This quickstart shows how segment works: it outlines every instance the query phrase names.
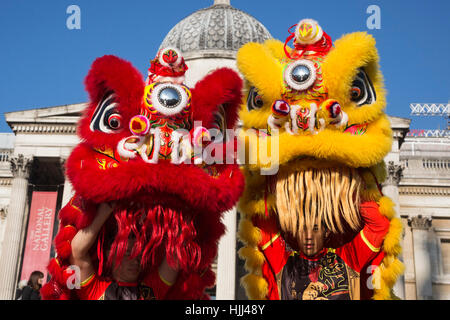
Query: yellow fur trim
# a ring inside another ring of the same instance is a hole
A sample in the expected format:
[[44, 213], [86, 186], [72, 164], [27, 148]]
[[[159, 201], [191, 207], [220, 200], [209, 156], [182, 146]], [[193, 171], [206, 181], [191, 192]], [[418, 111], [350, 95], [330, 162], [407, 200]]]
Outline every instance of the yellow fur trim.
[[365, 201], [374, 201], [378, 202], [381, 197], [381, 195], [378, 189], [375, 185], [371, 185], [368, 190], [362, 190], [361, 195], [362, 200]]
[[387, 300], [398, 299], [393, 293], [392, 289], [399, 275], [401, 275], [404, 271], [404, 266], [399, 259], [392, 255], [387, 255], [383, 260], [382, 264], [376, 269], [374, 276], [375, 282], [374, 280], [375, 287], [373, 299], [376, 300]]
[[385, 216], [390, 220], [395, 216], [395, 206], [391, 199], [385, 196], [383, 196], [379, 201], [379, 209], [381, 214]]
[[[246, 128], [265, 128], [267, 123], [267, 119], [270, 114], [272, 102], [278, 99], [282, 90], [283, 79], [282, 76], [282, 66], [280, 62], [274, 58], [271, 50], [262, 44], [254, 43], [249, 43], [241, 47], [237, 54], [237, 65], [239, 69], [245, 76], [246, 80], [252, 86], [256, 87], [263, 100], [266, 107], [252, 112], [247, 111], [246, 101], [248, 92], [245, 92], [241, 109], [239, 115]], [[260, 67], [255, 68], [256, 65]], [[246, 88], [248, 91], [248, 84]]]
[[[248, 170], [258, 170], [284, 164], [298, 157], [299, 155], [338, 162], [351, 167], [369, 167], [375, 165], [380, 162], [391, 149], [392, 135], [389, 121], [385, 115], [368, 126], [366, 133], [362, 135], [352, 135], [348, 133], [342, 133], [335, 130], [327, 129], [315, 135], [294, 136], [286, 132], [281, 133], [279, 136], [269, 137], [258, 137], [254, 134], [241, 132], [241, 141], [245, 143], [246, 154], [251, 154], [253, 163], [246, 162]], [[273, 157], [269, 157], [272, 149], [275, 153]], [[270, 145], [275, 142], [274, 146]], [[275, 149], [279, 150], [278, 154]]]
[[265, 260], [265, 258], [263, 254], [255, 247], [242, 247], [238, 252], [239, 256], [243, 259], [245, 260], [245, 266], [244, 264], [245, 269], [253, 274], [257, 275], [261, 275], [261, 268]]
[[[345, 112], [348, 114], [350, 123], [360, 123], [371, 122], [380, 117], [386, 104], [382, 76], [379, 71], [378, 60], [378, 54], [375, 45], [375, 39], [370, 35], [365, 32], [357, 32], [348, 34], [335, 41], [335, 46], [328, 54], [322, 66], [324, 83], [328, 90], [329, 96], [339, 101]], [[360, 107], [351, 101], [349, 93], [351, 88], [352, 81], [356, 75], [359, 67], [363, 67], [371, 80], [376, 93], [376, 102], [370, 105]], [[351, 63], [343, 63], [344, 60]]]
[[383, 245], [383, 248], [386, 253], [393, 254], [397, 256], [401, 253], [402, 249], [400, 245], [400, 241], [402, 232], [403, 230], [403, 226], [401, 220], [397, 218], [393, 218], [390, 222], [390, 227], [388, 233], [385, 238]]
[[373, 299], [378, 300], [384, 300], [399, 299], [393, 293], [392, 289], [399, 276], [404, 272], [404, 265], [398, 258], [398, 256], [401, 252], [400, 240], [403, 227], [400, 219], [395, 217], [396, 213], [395, 214], [394, 204], [390, 198], [383, 196], [379, 201], [379, 209], [381, 214], [387, 217], [390, 221], [389, 230], [383, 242], [383, 249], [386, 254], [378, 269], [379, 269], [377, 275], [379, 278], [379, 288], [375, 288]]
[[383, 183], [386, 179], [387, 175], [386, 166], [384, 160], [369, 169], [371, 170], [371, 171], [375, 176], [379, 184]]
[[[268, 48], [275, 59], [280, 60], [284, 59], [286, 57], [284, 49], [284, 43], [281, 41], [274, 39], [269, 39], [264, 42], [264, 46]], [[287, 51], [290, 53], [292, 50], [290, 47], [286, 46]]]
[[[381, 184], [386, 179], [386, 171], [383, 159], [390, 150], [392, 143], [392, 133], [388, 119], [383, 113], [386, 103], [383, 79], [378, 63], [378, 55], [373, 37], [365, 32], [357, 32], [343, 36], [337, 41], [322, 63], [323, 83], [327, 90], [329, 99], [336, 99], [349, 118], [348, 124], [367, 124], [366, 131], [360, 135], [353, 135], [334, 128], [327, 128], [314, 135], [307, 133], [293, 136], [281, 129], [279, 136], [259, 138], [257, 133], [244, 130], [253, 128], [266, 129], [273, 101], [281, 99], [286, 90], [283, 77], [283, 69], [289, 61], [285, 56], [282, 42], [271, 39], [262, 44], [251, 43], [242, 47], [237, 53], [237, 66], [245, 78], [244, 96], [239, 114], [244, 129], [240, 137], [246, 152], [245, 166], [246, 188], [239, 204], [241, 219], [238, 236], [246, 246], [240, 250], [239, 254], [246, 262], [246, 269], [251, 272], [240, 280], [250, 299], [264, 299], [268, 291], [267, 282], [260, 276], [264, 257], [257, 247], [261, 239], [260, 231], [250, 222], [253, 215], [266, 215], [266, 206], [270, 213], [276, 203], [274, 195], [269, 194], [265, 200], [266, 177], [261, 175], [260, 170], [264, 168], [276, 168], [281, 175], [313, 167], [344, 166], [359, 168], [365, 182], [365, 188], [361, 194], [362, 200], [376, 200], [379, 204], [381, 214], [390, 219], [390, 226], [383, 245], [385, 256], [380, 266], [375, 272], [378, 278], [379, 285], [375, 291], [374, 299], [393, 299], [392, 287], [399, 274], [403, 271], [403, 266], [397, 257], [400, 252], [401, 221], [395, 217], [394, 205], [391, 200], [381, 195], [377, 183]], [[376, 100], [372, 104], [359, 107], [350, 99], [350, 91], [353, 80], [362, 66], [373, 84], [376, 94]], [[259, 109], [247, 111], [247, 98], [250, 87], [254, 87], [263, 100], [263, 106]], [[293, 95], [294, 100], [286, 102], [296, 104], [309, 101], [297, 101]]]
[[251, 274], [248, 274], [241, 278], [241, 285], [245, 288], [247, 295], [248, 296], [250, 300], [266, 300], [266, 297], [268, 293], [268, 285], [265, 279], [260, 276], [255, 275]]
[[261, 239], [261, 235], [259, 229], [254, 226], [251, 221], [245, 218], [241, 218], [239, 225], [238, 235], [241, 241], [245, 244], [252, 246], [256, 246], [260, 243]]
[[[251, 215], [257, 214], [263, 216], [265, 216], [265, 206], [266, 206], [265, 202], [264, 197], [261, 198], [257, 200], [248, 200], [247, 202], [245, 197], [242, 197], [240, 201], [238, 206], [240, 211], [243, 212], [249, 213]], [[267, 196], [267, 207], [269, 211], [273, 208], [274, 208], [275, 202], [275, 197], [272, 193]]]

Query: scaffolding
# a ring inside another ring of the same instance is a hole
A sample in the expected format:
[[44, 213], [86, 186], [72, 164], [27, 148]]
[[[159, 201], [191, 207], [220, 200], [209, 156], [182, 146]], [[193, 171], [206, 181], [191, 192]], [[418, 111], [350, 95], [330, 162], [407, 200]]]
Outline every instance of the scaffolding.
[[447, 118], [447, 128], [442, 130], [438, 129], [413, 129], [408, 132], [407, 136], [428, 137], [450, 137], [450, 103], [443, 104], [435, 103], [411, 103], [410, 106], [412, 116], [438, 116]]

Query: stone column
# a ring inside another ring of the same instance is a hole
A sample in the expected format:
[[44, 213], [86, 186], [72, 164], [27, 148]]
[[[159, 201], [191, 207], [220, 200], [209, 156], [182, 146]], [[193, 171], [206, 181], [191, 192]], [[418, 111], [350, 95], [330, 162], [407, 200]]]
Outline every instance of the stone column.
[[[384, 195], [388, 197], [394, 202], [395, 206], [395, 211], [398, 218], [400, 216], [399, 195], [399, 191], [398, 186], [400, 182], [403, 175], [403, 168], [400, 164], [395, 164], [394, 161], [389, 161], [387, 164], [387, 175], [386, 180], [383, 184], [382, 191]], [[395, 295], [401, 299], [405, 299], [405, 282], [404, 275], [400, 275], [398, 279], [393, 288]], [[400, 253], [399, 260], [404, 261], [402, 256]]]
[[0, 258], [1, 256], [2, 249], [4, 245], [3, 240], [5, 232], [6, 219], [8, 212], [8, 206], [1, 206], [0, 209]]
[[1, 257], [0, 262], [0, 299], [4, 300], [13, 299], [15, 291], [16, 278], [18, 263], [20, 259], [20, 242], [23, 231], [23, 222], [26, 214], [25, 211], [27, 196], [28, 180], [32, 162], [32, 158], [27, 158], [20, 154], [10, 159], [11, 163], [11, 170], [14, 177], [12, 183], [11, 196], [6, 226], [5, 231], [4, 244]]
[[389, 161], [386, 166], [387, 174], [386, 180], [383, 184], [382, 188], [383, 194], [389, 197], [394, 202], [397, 215], [399, 215], [399, 209], [400, 211], [399, 202], [399, 191], [398, 187], [401, 180], [403, 176], [403, 165], [395, 164], [394, 161]]
[[61, 207], [62, 208], [67, 204], [72, 197], [74, 193], [74, 191], [69, 179], [68, 178], [65, 174], [65, 165], [67, 158], [61, 157], [60, 160], [61, 168], [63, 172], [65, 179], [63, 193]]
[[225, 213], [223, 221], [226, 227], [226, 233], [220, 240], [218, 250], [218, 252], [216, 286], [216, 300], [235, 300], [235, 288], [236, 266], [236, 208], [233, 209]]
[[414, 256], [415, 277], [416, 287], [416, 294], [417, 300], [432, 300], [432, 273], [430, 257], [429, 234], [429, 229], [431, 228], [432, 218], [430, 217], [424, 217], [419, 215], [408, 218], [408, 225], [412, 228]]

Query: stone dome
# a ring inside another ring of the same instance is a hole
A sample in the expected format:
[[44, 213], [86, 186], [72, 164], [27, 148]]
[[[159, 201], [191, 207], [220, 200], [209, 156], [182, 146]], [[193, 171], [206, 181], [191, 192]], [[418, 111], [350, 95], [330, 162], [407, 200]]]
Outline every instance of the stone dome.
[[263, 42], [272, 37], [268, 30], [258, 20], [246, 13], [231, 6], [229, 0], [215, 0], [213, 5], [207, 8], [199, 10], [186, 17], [174, 26], [165, 37], [160, 47], [174, 47], [180, 49], [186, 60], [204, 57], [213, 57], [234, 58], [236, 53], [241, 46], [249, 42]]

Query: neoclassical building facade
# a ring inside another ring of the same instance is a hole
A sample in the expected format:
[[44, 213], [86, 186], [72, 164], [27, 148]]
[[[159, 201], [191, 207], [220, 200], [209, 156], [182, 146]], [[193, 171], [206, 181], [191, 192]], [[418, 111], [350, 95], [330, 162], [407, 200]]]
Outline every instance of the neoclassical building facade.
[[[5, 113], [5, 118], [13, 133], [0, 133], [0, 299], [12, 299], [17, 284], [22, 279], [31, 250], [30, 241], [36, 241], [36, 231], [43, 242], [52, 240], [58, 229], [57, 211], [68, 202], [74, 191], [64, 173], [64, 163], [73, 148], [79, 141], [76, 132], [76, 125], [85, 103], [66, 105]], [[385, 158], [389, 177], [383, 186], [383, 192], [394, 200], [404, 226], [402, 259], [405, 265], [405, 273], [395, 287], [396, 294], [403, 299], [450, 299], [450, 138], [432, 138], [408, 137], [410, 119], [390, 117], [394, 138], [391, 152]], [[233, 7], [225, 0], [216, 0], [212, 6], [195, 12], [175, 25], [162, 42], [161, 47], [170, 46], [181, 48], [189, 69], [186, 75], [186, 83], [191, 86], [211, 70], [225, 65], [236, 70], [235, 55], [240, 46], [248, 42], [261, 42], [272, 37], [265, 27], [253, 17]], [[224, 215], [227, 232], [220, 242], [216, 269], [217, 275], [216, 288], [210, 293], [218, 299], [246, 299], [238, 278], [243, 274], [243, 262], [238, 258], [236, 253], [240, 245], [236, 238], [237, 212], [232, 210]], [[36, 194], [51, 194], [54, 199], [51, 206], [53, 211], [45, 220], [41, 212], [33, 207]], [[46, 259], [55, 254], [52, 247], [46, 247], [42, 256]], [[32, 227], [41, 224], [38, 231]]]

